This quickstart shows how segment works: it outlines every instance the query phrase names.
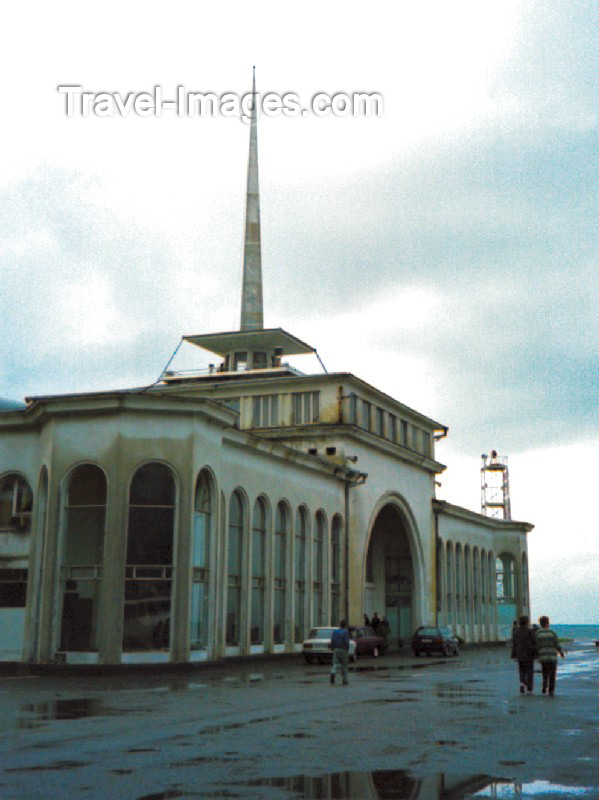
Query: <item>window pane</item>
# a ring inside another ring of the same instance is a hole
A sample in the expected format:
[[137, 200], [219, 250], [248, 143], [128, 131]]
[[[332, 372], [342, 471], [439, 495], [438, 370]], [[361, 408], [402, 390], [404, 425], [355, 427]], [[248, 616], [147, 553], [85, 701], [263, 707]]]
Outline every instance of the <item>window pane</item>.
[[174, 483], [171, 472], [165, 465], [158, 463], [150, 463], [143, 466], [136, 472], [131, 485], [130, 494], [130, 505], [174, 505], [175, 493]]
[[174, 508], [154, 508], [132, 507], [129, 511], [129, 525], [127, 549], [127, 564], [172, 564], [173, 548], [173, 534]]

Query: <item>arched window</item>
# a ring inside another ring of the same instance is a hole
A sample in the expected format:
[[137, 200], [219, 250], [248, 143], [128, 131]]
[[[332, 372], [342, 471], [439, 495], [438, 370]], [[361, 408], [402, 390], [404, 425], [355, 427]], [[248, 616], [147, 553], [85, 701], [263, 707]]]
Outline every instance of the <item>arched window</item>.
[[326, 520], [322, 511], [318, 511], [316, 515], [316, 521], [314, 535], [314, 544], [312, 564], [313, 568], [312, 585], [313, 595], [313, 625], [318, 626], [323, 625], [323, 571], [324, 561], [323, 556]]
[[191, 557], [192, 569], [190, 649], [194, 650], [206, 649], [208, 642], [208, 625], [211, 552], [213, 535], [212, 531], [214, 506], [212, 480], [208, 470], [202, 470], [197, 478], [194, 505], [193, 532]]
[[486, 625], [488, 621], [488, 565], [486, 550], [482, 548], [480, 557], [481, 561], [481, 599], [482, 621], [483, 625]]
[[226, 618], [226, 645], [238, 645], [240, 641], [241, 611], [242, 565], [243, 539], [245, 524], [245, 511], [243, 497], [238, 490], [232, 494], [229, 506], [229, 518], [227, 560], [227, 595]]
[[296, 642], [301, 642], [306, 634], [305, 615], [306, 593], [306, 547], [309, 529], [309, 517], [306, 508], [302, 506], [298, 510], [296, 515], [294, 565], [295, 587], [295, 607], [294, 611], [295, 617], [294, 638]]
[[71, 473], [66, 494], [65, 515], [66, 519], [61, 573], [62, 607], [60, 645], [61, 651], [97, 651], [97, 623], [98, 597], [103, 557], [107, 491], [105, 474], [97, 465], [86, 464], [78, 467]]
[[466, 545], [464, 549], [464, 583], [465, 609], [464, 622], [466, 625], [470, 625], [472, 621], [472, 610], [471, 603], [472, 595], [471, 584], [472, 580], [471, 567], [471, 551], [469, 545]]
[[337, 626], [341, 617], [340, 599], [341, 583], [341, 543], [342, 521], [340, 515], [335, 515], [332, 522], [331, 539], [331, 624]]
[[474, 619], [475, 623], [479, 624], [481, 620], [481, 606], [480, 583], [480, 558], [478, 549], [476, 546], [473, 550], [473, 599]]
[[509, 553], [502, 553], [497, 557], [495, 566], [496, 572], [496, 597], [499, 632], [502, 637], [508, 638], [511, 632], [511, 627], [518, 614], [515, 574], [515, 564], [514, 557]]
[[274, 557], [274, 602], [273, 625], [273, 643], [281, 643], [285, 642], [285, 612], [286, 590], [286, 560], [289, 518], [287, 507], [284, 502], [279, 502], [276, 509], [275, 526]]
[[449, 626], [454, 624], [454, 588], [453, 577], [453, 551], [451, 542], [447, 542], [446, 547], [446, 580], [447, 615], [447, 620]]
[[172, 570], [174, 538], [175, 484], [172, 472], [166, 465], [158, 462], [150, 462], [140, 467], [134, 475], [130, 485], [126, 565], [123, 640], [123, 650], [168, 649], [170, 644]]
[[33, 494], [29, 484], [22, 475], [15, 473], [9, 473], [0, 478], [0, 530], [13, 530], [23, 532], [29, 531], [31, 526], [31, 516], [33, 501]]
[[254, 505], [252, 521], [252, 560], [251, 618], [250, 635], [251, 644], [260, 644], [264, 642], [265, 590], [265, 564], [267, 521], [267, 507], [264, 499], [259, 496]]
[[462, 551], [462, 546], [458, 543], [456, 546], [455, 557], [456, 585], [456, 624], [461, 624], [464, 622], [463, 615], [463, 574]]

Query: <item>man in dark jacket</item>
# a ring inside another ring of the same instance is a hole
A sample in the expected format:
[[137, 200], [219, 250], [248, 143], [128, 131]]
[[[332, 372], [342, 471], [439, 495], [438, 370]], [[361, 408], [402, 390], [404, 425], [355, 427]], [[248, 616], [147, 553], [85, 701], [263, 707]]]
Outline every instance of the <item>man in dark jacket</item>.
[[536, 654], [536, 643], [534, 634], [529, 627], [529, 620], [528, 616], [521, 616], [519, 619], [519, 625], [513, 629], [511, 658], [518, 660], [520, 687], [521, 694], [528, 692], [530, 695], [533, 691], [534, 665], [534, 661]]
[[333, 651], [333, 661], [330, 679], [331, 684], [335, 684], [335, 675], [340, 670], [342, 674], [342, 679], [343, 685], [348, 685], [348, 674], [349, 652], [350, 640], [346, 620], [341, 620], [340, 627], [333, 632], [331, 639], [331, 648]]

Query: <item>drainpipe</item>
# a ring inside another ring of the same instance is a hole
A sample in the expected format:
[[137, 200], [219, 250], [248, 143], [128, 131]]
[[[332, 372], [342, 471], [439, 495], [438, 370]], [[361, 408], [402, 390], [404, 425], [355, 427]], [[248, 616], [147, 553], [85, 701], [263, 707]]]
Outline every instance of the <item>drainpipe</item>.
[[349, 496], [350, 482], [345, 479], [344, 488], [344, 504], [345, 526], [344, 549], [344, 618], [349, 625], [349, 532], [350, 528], [349, 517]]
[[439, 566], [440, 564], [440, 551], [439, 528], [438, 513], [436, 509], [433, 508], [435, 532], [435, 599], [434, 597], [435, 605], [435, 626], [439, 626], [439, 606], [440, 584]]

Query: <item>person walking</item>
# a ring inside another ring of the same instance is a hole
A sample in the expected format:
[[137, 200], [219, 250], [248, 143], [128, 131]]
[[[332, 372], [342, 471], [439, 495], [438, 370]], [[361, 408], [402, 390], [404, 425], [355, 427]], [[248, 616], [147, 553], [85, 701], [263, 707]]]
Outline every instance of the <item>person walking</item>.
[[339, 628], [334, 631], [331, 638], [331, 648], [333, 651], [333, 660], [330, 678], [331, 685], [335, 683], [335, 677], [337, 672], [341, 671], [343, 685], [348, 685], [349, 644], [350, 640], [346, 620], [340, 620]]
[[562, 658], [566, 658], [564, 652], [560, 645], [557, 634], [549, 628], [549, 618], [546, 616], [541, 616], [539, 620], [540, 627], [536, 632], [535, 638], [538, 657], [541, 663], [542, 671], [542, 693], [551, 696], [555, 694], [555, 689], [557, 666], [557, 654], [559, 653]]
[[513, 628], [512, 637], [512, 645], [511, 658], [517, 660], [518, 666], [520, 685], [520, 693], [524, 694], [526, 691], [531, 695], [533, 691], [534, 669], [534, 661], [536, 653], [536, 644], [535, 637], [532, 631], [529, 627], [529, 617], [524, 615], [519, 618], [519, 625]]

